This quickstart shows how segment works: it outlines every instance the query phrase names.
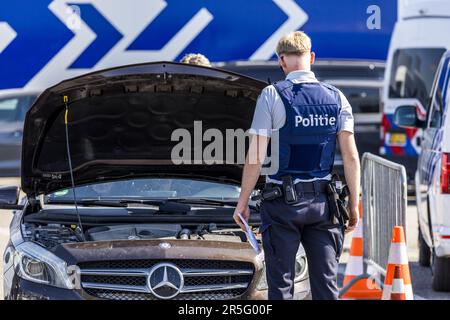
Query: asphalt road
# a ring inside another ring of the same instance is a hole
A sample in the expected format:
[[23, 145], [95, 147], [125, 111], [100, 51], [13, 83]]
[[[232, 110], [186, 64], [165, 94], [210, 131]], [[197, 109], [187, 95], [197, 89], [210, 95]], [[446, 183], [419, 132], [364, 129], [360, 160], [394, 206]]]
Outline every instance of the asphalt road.
[[[437, 300], [441, 299], [450, 300], [450, 292], [445, 293], [433, 291], [431, 287], [431, 273], [430, 269], [419, 266], [418, 262], [417, 233], [417, 214], [415, 206], [412, 201], [407, 208], [407, 226], [406, 233], [407, 237], [408, 253], [410, 264], [413, 287], [414, 294], [417, 299], [433, 299]], [[10, 212], [2, 210], [0, 210], [0, 251], [3, 257], [3, 252], [9, 237], [9, 226], [12, 216]], [[342, 282], [342, 275], [345, 269], [345, 264], [348, 257], [348, 251], [351, 241], [351, 233], [346, 236], [344, 253], [341, 258], [339, 282]], [[17, 179], [0, 179], [0, 185], [17, 185], [20, 181]], [[3, 265], [1, 262], [0, 267], [0, 299], [3, 299], [2, 269]]]

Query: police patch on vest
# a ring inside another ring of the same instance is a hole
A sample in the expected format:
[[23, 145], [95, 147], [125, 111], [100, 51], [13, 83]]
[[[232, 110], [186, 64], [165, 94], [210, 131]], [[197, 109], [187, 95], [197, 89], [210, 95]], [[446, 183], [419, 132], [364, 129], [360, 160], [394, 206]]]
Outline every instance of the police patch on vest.
[[295, 125], [296, 127], [300, 126], [307, 127], [313, 126], [319, 127], [334, 126], [336, 123], [337, 118], [333, 116], [329, 117], [328, 114], [322, 115], [316, 115], [318, 114], [312, 115], [312, 114], [307, 117], [304, 117], [300, 115], [295, 117]]
[[292, 113], [288, 117], [291, 122], [291, 126], [294, 130], [293, 135], [309, 133], [312, 134], [323, 134], [333, 132], [337, 129], [339, 108], [335, 103], [334, 105], [328, 104], [326, 105], [310, 105], [292, 106], [291, 109]]

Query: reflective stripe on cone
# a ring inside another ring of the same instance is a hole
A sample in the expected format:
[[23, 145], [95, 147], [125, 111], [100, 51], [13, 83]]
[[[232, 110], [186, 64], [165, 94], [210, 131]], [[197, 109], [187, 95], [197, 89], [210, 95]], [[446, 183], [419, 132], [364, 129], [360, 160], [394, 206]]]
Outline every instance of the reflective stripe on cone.
[[396, 265], [398, 266], [395, 266], [394, 276], [391, 289], [390, 300], [406, 300], [405, 286], [404, 283], [402, 270], [401, 266]]
[[[406, 245], [403, 226], [395, 226], [393, 230], [386, 274], [382, 298], [384, 300], [388, 300], [392, 299], [399, 300], [413, 300], [414, 298], [413, 293]], [[404, 299], [399, 299], [404, 296]]]

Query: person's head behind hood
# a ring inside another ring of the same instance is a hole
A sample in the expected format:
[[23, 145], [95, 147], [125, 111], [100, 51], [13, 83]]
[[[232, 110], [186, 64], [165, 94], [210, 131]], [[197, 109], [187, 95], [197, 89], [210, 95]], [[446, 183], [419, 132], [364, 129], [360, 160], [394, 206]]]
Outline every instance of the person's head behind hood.
[[190, 64], [194, 65], [198, 65], [202, 66], [211, 67], [211, 64], [208, 58], [205, 56], [199, 53], [195, 54], [193, 53], [189, 53], [191, 54], [187, 54], [179, 61], [182, 63]]

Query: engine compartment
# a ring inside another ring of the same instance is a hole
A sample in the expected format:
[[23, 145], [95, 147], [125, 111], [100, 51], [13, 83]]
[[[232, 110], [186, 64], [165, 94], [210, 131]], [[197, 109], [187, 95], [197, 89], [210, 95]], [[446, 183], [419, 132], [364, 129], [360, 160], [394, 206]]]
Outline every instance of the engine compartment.
[[194, 227], [190, 226], [184, 226], [180, 224], [136, 224], [110, 225], [89, 227], [82, 233], [80, 229], [75, 225], [51, 224], [53, 223], [46, 224], [24, 223], [22, 226], [22, 233], [25, 240], [36, 242], [47, 248], [51, 249], [59, 245], [67, 243], [90, 241], [141, 240], [159, 239], [182, 240], [201, 240], [235, 242], [246, 242], [246, 236], [244, 232], [238, 228], [219, 228], [215, 223], [205, 224], [200, 224]]

